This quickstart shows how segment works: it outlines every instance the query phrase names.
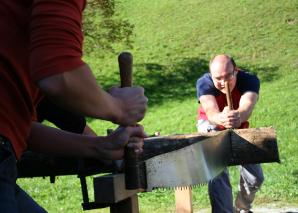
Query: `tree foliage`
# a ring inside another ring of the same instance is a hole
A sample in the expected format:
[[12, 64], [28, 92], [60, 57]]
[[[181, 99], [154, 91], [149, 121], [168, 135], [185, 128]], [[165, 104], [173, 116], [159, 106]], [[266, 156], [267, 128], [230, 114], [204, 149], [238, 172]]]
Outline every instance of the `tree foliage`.
[[132, 40], [133, 30], [134, 26], [124, 19], [119, 16], [115, 11], [115, 0], [89, 0], [86, 8], [84, 14], [83, 28], [85, 37], [84, 48], [85, 53], [90, 55], [91, 54], [97, 57], [104, 57], [105, 54], [115, 52], [115, 46], [120, 45], [124, 46], [124, 48], [132, 49]]

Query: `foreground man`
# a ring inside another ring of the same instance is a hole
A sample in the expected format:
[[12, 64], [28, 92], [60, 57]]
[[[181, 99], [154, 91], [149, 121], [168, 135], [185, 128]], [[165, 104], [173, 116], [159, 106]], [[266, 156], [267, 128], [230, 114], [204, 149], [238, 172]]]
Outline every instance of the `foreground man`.
[[[197, 126], [198, 132], [202, 132], [219, 131], [228, 128], [248, 128], [249, 125], [248, 120], [258, 99], [259, 87], [260, 87], [258, 78], [254, 75], [248, 73], [238, 69], [233, 59], [226, 55], [219, 55], [210, 60], [210, 73], [206, 73], [202, 77], [198, 79], [196, 87], [198, 100], [200, 104], [198, 111], [198, 119]], [[264, 179], [262, 170], [260, 165], [246, 165], [240, 166], [240, 180], [239, 189], [235, 203], [235, 210], [233, 206], [232, 192], [227, 169], [220, 176], [209, 182], [209, 195], [212, 208], [212, 212], [219, 213], [223, 212], [230, 213], [234, 211], [243, 213], [250, 212], [252, 202]], [[234, 110], [230, 110], [227, 106], [225, 82], [228, 82], [231, 92]]]
[[[128, 142], [130, 137], [134, 137], [130, 145], [138, 152], [142, 151], [143, 138], [146, 137], [142, 127], [134, 124], [143, 119], [147, 106], [147, 99], [144, 95], [144, 89], [139, 87], [125, 88], [114, 88], [108, 93], [101, 89], [87, 64], [82, 61], [82, 12], [86, 4], [86, 0], [70, 0], [66, 1], [56, 0], [10, 0], [0, 2], [0, 95], [1, 99], [0, 104], [0, 213], [29, 212], [45, 212], [45, 210], [37, 204], [21, 189], [16, 184], [16, 163], [25, 149], [55, 155], [115, 159], [123, 158], [124, 147]], [[122, 126], [110, 135], [106, 137], [85, 136], [66, 132], [48, 127], [33, 121], [37, 119], [35, 108], [41, 91], [56, 104], [66, 109], [85, 116], [107, 120]]]

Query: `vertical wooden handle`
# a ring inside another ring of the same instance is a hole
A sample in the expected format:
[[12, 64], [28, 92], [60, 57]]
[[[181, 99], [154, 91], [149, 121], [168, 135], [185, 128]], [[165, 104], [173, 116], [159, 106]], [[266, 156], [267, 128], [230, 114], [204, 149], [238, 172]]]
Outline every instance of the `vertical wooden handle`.
[[[138, 165], [138, 160], [139, 158], [137, 154], [135, 153], [133, 148], [126, 146], [125, 149], [124, 159], [125, 159], [124, 169], [125, 173], [125, 181], [126, 189], [136, 189], [140, 188], [140, 171]], [[118, 57], [119, 68], [120, 70], [121, 87], [131, 87], [132, 85], [132, 70], [133, 58], [131, 53], [127, 52], [122, 52]]]
[[[120, 74], [121, 87], [131, 87], [132, 85], [132, 68], [133, 58], [131, 53], [127, 52], [122, 52], [118, 57], [118, 62], [119, 66]], [[117, 160], [116, 162], [115, 160], [115, 165], [118, 170], [121, 171], [123, 170], [123, 161], [121, 160]], [[126, 147], [125, 149], [125, 153], [131, 152], [133, 150], [127, 150], [130, 148]], [[107, 132], [108, 135], [110, 135], [113, 131], [114, 130], [108, 129]]]
[[127, 52], [121, 52], [123, 53], [119, 54], [118, 59], [119, 67], [120, 71], [121, 87], [131, 87], [132, 85], [132, 70], [133, 58], [131, 53]]
[[226, 96], [228, 106], [230, 110], [233, 110], [233, 103], [230, 89], [229, 82], [227, 81], [225, 81]]

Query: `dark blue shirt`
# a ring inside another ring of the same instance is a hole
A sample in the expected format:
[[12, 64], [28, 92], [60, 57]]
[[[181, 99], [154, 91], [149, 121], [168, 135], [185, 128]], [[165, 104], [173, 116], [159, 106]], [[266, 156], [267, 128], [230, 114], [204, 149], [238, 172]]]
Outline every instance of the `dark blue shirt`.
[[[248, 91], [254, 92], [258, 94], [259, 94], [260, 84], [259, 80], [256, 75], [243, 71], [238, 71], [237, 75], [237, 79], [235, 88], [239, 91], [241, 95]], [[200, 96], [205, 95], [214, 95], [215, 97], [220, 95], [221, 93], [214, 85], [211, 76], [212, 75], [208, 72], [198, 79], [196, 84], [197, 94], [197, 96], [198, 100]]]

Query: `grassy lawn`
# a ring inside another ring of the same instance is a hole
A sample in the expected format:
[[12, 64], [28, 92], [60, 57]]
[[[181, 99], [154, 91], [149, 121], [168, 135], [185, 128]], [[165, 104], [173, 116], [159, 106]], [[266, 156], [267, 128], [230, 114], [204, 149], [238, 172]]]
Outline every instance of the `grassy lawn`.
[[[282, 205], [292, 205], [298, 203], [298, 136], [297, 132], [298, 108], [298, 95], [297, 91], [298, 83], [298, 0], [286, 0], [282, 1], [274, 0], [263, 1], [233, 0], [226, 1], [214, 0], [207, 1], [199, 0], [153, 0], [149, 1], [133, 0], [118, 0], [116, 5], [117, 13], [134, 25], [133, 49], [129, 49], [134, 56], [134, 84], [144, 86], [149, 100], [149, 108], [146, 118], [141, 122], [149, 134], [159, 130], [162, 135], [177, 133], [190, 133], [196, 131], [195, 127], [196, 111], [198, 105], [196, 100], [195, 83], [198, 77], [208, 70], [208, 62], [211, 56], [222, 53], [226, 53], [232, 55], [239, 67], [250, 71], [258, 75], [261, 80], [261, 88], [259, 101], [250, 120], [252, 127], [259, 127], [272, 126], [276, 129], [281, 160], [281, 164], [264, 164], [265, 182], [255, 200], [256, 205], [275, 203]], [[81, 205], [81, 195], [79, 181], [76, 177], [59, 177], [55, 184], [50, 184], [49, 180], [37, 179], [18, 180], [19, 184], [43, 206], [50, 212], [82, 212]], [[85, 56], [86, 61], [90, 63], [99, 82], [105, 88], [119, 83], [117, 54], [107, 54], [105, 58], [101, 59]], [[172, 190], [157, 190], [150, 193], [139, 194], [141, 212], [174, 212], [174, 195]], [[193, 189], [193, 201], [195, 210], [209, 206], [206, 185]], [[89, 124], [95, 129], [98, 134], [105, 134], [107, 128], [116, 127], [108, 122], [89, 119]], [[239, 177], [237, 167], [230, 169], [233, 190], [236, 191]], [[118, 52], [122, 51], [123, 47], [114, 46]], [[109, 212], [106, 210], [97, 210], [93, 212]]]

